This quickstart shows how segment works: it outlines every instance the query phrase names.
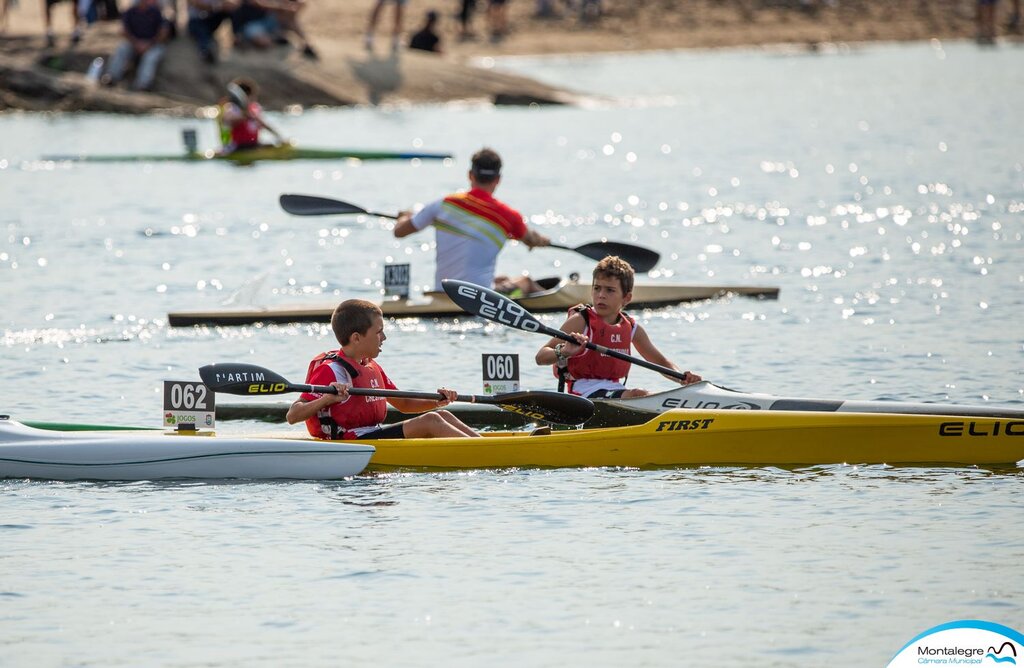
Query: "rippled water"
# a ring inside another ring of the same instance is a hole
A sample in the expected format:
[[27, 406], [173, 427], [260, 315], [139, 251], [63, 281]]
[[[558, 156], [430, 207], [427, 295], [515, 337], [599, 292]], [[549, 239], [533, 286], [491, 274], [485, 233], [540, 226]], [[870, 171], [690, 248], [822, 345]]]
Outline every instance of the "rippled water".
[[[314, 111], [276, 119], [301, 145], [452, 150], [452, 164], [107, 165], [56, 165], [37, 160], [46, 153], [176, 152], [184, 119], [0, 115], [1, 410], [28, 419], [156, 423], [163, 378], [195, 379], [195, 368], [211, 361], [249, 360], [299, 379], [309, 357], [331, 345], [326, 328], [316, 325], [170, 330], [163, 321], [168, 310], [374, 296], [385, 260], [409, 260], [417, 285], [432, 281], [431, 235], [395, 241], [376, 219], [338, 228], [335, 219], [289, 218], [275, 204], [280, 192], [323, 194], [390, 211], [462, 186], [469, 154], [487, 142], [506, 156], [502, 196], [571, 245], [606, 236], [658, 248], [665, 259], [649, 281], [779, 285], [779, 301], [720, 300], [642, 314], [645, 326], [667, 355], [708, 378], [737, 389], [829, 398], [1024, 403], [1024, 140], [1020, 125], [1024, 86], [1019, 49], [923, 44], [797, 55], [724, 52], [501, 62], [508, 66], [604, 96], [582, 109], [499, 109], [458, 106], [381, 110]], [[881, 665], [916, 632], [954, 618], [980, 618], [1023, 627], [1020, 512], [1024, 503], [1020, 469], [901, 469], [837, 466], [795, 471], [771, 469], [517, 471], [373, 476], [331, 484], [92, 484], [0, 483], [0, 664], [134, 665], [399, 663], [669, 665]], [[526, 365], [543, 339], [478, 323], [395, 322], [382, 361], [402, 388], [431, 390], [439, 379], [463, 391], [480, 391], [480, 352], [519, 352], [526, 387], [552, 387], [548, 370]], [[507, 248], [498, 270], [545, 275], [591, 269], [587, 261], [568, 252]], [[634, 383], [662, 388], [659, 377], [636, 369]]]

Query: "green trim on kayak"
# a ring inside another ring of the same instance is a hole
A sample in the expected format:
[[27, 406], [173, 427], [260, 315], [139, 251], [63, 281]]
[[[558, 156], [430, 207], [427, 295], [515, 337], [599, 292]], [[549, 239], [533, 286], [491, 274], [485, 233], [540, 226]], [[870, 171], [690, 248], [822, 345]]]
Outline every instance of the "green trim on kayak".
[[20, 421], [23, 425], [34, 428], [53, 431], [140, 431], [159, 430], [162, 428], [152, 427], [122, 426], [118, 425], [105, 425], [34, 421]]
[[370, 160], [441, 160], [451, 158], [451, 154], [395, 151], [380, 151], [349, 149], [332, 149], [300, 148], [288, 145], [281, 146], [268, 146], [229, 153], [220, 153], [213, 150], [172, 155], [165, 154], [161, 155], [60, 155], [44, 156], [42, 160], [100, 163], [133, 162], [192, 162], [225, 161], [240, 164], [249, 164], [260, 161], [309, 160], [340, 160], [347, 159]]

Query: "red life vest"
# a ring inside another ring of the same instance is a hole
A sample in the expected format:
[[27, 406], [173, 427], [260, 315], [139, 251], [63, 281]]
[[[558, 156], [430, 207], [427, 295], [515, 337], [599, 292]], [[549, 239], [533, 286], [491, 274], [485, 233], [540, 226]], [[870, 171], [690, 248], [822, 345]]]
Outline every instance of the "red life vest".
[[259, 139], [260, 125], [255, 119], [261, 114], [262, 108], [258, 103], [253, 102], [248, 105], [247, 109], [243, 110], [246, 114], [245, 118], [232, 124], [230, 130], [231, 143], [236, 147], [251, 147], [259, 145]]
[[[387, 411], [387, 403], [384, 397], [362, 396], [350, 396], [347, 401], [331, 405], [305, 421], [309, 433], [316, 438], [335, 440], [354, 437], [349, 431], [362, 427], [373, 426], [384, 421]], [[352, 388], [396, 389], [394, 385], [375, 361], [370, 359], [365, 365], [345, 356], [342, 350], [320, 353], [309, 363], [305, 382], [312, 384], [327, 384], [339, 380], [333, 368], [329, 374], [320, 367], [329, 366], [333, 362], [339, 364], [348, 374]], [[318, 396], [304, 392], [302, 399], [314, 400]]]
[[[585, 347], [582, 352], [568, 359], [566, 367], [553, 366], [554, 375], [559, 378], [559, 391], [565, 388], [572, 393], [572, 381], [579, 379], [605, 379], [625, 382], [631, 367], [630, 362], [611, 357]], [[577, 312], [584, 318], [585, 326], [583, 333], [594, 343], [627, 354], [631, 354], [631, 342], [636, 329], [635, 319], [620, 311], [616, 324], [609, 325], [595, 313], [591, 305], [580, 305], [569, 309], [569, 316]]]

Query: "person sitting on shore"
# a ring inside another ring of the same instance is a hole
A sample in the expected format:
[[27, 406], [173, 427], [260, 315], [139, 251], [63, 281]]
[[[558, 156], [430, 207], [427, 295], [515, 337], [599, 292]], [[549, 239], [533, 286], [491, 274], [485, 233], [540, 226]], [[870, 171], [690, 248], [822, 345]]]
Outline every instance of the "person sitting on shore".
[[437, 26], [439, 19], [438, 11], [431, 10], [426, 13], [426, 21], [422, 29], [413, 35], [410, 41], [409, 49], [420, 50], [442, 54], [440, 43], [440, 38], [437, 33]]
[[107, 72], [100, 80], [106, 85], [114, 85], [123, 79], [129, 65], [134, 61], [136, 68], [132, 89], [139, 91], [151, 91], [157, 70], [165, 52], [165, 43], [170, 33], [170, 24], [164, 16], [160, 7], [159, 0], [136, 0], [136, 4], [127, 10], [122, 16], [124, 39], [113, 54]]
[[263, 115], [262, 106], [257, 102], [259, 88], [255, 82], [245, 77], [239, 77], [228, 84], [228, 96], [219, 104], [218, 117], [222, 140], [227, 138], [228, 142], [222, 150], [226, 153], [268, 146], [260, 143], [260, 132], [263, 128], [274, 135], [280, 145], [286, 142], [279, 132], [267, 123]]
[[[312, 437], [328, 440], [479, 437], [477, 433], [448, 411], [439, 410], [456, 398], [456, 392], [442, 387], [437, 392], [444, 397], [436, 400], [350, 395], [349, 388], [398, 389], [376, 361], [387, 338], [384, 332], [383, 314], [377, 305], [366, 300], [350, 299], [339, 304], [332, 314], [331, 327], [341, 348], [336, 351], [320, 354], [310, 362], [306, 380], [308, 384], [334, 386], [338, 394], [303, 393], [287, 412], [286, 419], [290, 425], [303, 421]], [[381, 424], [386, 416], [388, 402], [402, 413], [417, 413], [421, 415], [390, 425]]]
[[[631, 366], [629, 362], [608, 356], [585, 347], [588, 341], [630, 355], [633, 344], [641, 356], [650, 362], [679, 371], [679, 367], [666, 358], [651, 341], [645, 329], [622, 310], [631, 301], [634, 281], [634, 271], [631, 265], [617, 256], [609, 256], [599, 262], [593, 272], [592, 295], [593, 304], [574, 307], [560, 329], [573, 336], [574, 342], [569, 343], [553, 337], [536, 354], [535, 360], [538, 365], [552, 365], [559, 382], [559, 390], [566, 389], [572, 393], [589, 398], [630, 398], [646, 396], [650, 393], [644, 389], [626, 389], [625, 383]], [[701, 381], [701, 376], [685, 371], [683, 380], [665, 376], [684, 385]]]
[[494, 193], [500, 182], [502, 164], [500, 156], [493, 149], [485, 148], [474, 154], [468, 174], [470, 191], [453, 194], [429, 204], [414, 215], [409, 211], [400, 211], [393, 233], [398, 239], [415, 233], [431, 225], [435, 226], [436, 242], [435, 290], [442, 290], [441, 281], [446, 278], [462, 280], [485, 286], [493, 285], [496, 290], [514, 297], [540, 291], [541, 287], [527, 276], [512, 278], [505, 276], [495, 277], [496, 260], [507, 239], [518, 239], [531, 248], [550, 245], [550, 238], [527, 226], [521, 214], [494, 197]]
[[252, 46], [259, 49], [269, 49], [283, 39], [280, 25], [274, 10], [278, 8], [278, 3], [271, 0], [241, 0], [238, 6], [231, 15], [232, 29], [234, 34], [236, 46]]
[[238, 6], [237, 0], [188, 0], [188, 32], [195, 41], [201, 57], [203, 61], [212, 64], [216, 62], [218, 52], [215, 34], [223, 22], [230, 19], [232, 13]]

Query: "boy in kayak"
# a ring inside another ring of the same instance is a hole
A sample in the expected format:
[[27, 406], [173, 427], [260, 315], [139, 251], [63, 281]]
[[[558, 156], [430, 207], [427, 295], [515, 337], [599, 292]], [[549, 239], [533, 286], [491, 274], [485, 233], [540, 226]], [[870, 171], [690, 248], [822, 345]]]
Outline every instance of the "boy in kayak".
[[[322, 394], [304, 393], [291, 405], [285, 417], [290, 425], [304, 420], [309, 433], [316, 438], [335, 440], [452, 437], [474, 437], [479, 435], [448, 411], [435, 409], [448, 405], [457, 395], [455, 391], [442, 388], [438, 391], [445, 399], [430, 400], [349, 395], [349, 388], [397, 389], [376, 361], [386, 338], [382, 312], [377, 305], [364, 300], [353, 299], [342, 302], [333, 312], [331, 326], [341, 347], [338, 351], [318, 355], [310, 364], [306, 383], [318, 385], [331, 385], [338, 389], [338, 394]], [[381, 425], [386, 416], [387, 402], [403, 413], [425, 413], [405, 421], [389, 425]]]
[[662, 354], [649, 338], [644, 328], [621, 310], [631, 301], [634, 281], [634, 271], [630, 264], [616, 256], [609, 256], [599, 262], [593, 272], [592, 294], [593, 304], [573, 307], [568, 318], [559, 329], [574, 336], [575, 342], [569, 343], [553, 338], [539, 350], [535, 358], [538, 365], [554, 365], [555, 374], [560, 378], [559, 389], [566, 383], [570, 392], [589, 398], [631, 398], [649, 395], [646, 389], [626, 389], [624, 383], [631, 367], [629, 362], [610, 357], [584, 347], [588, 341], [631, 355], [631, 346], [635, 345], [637, 352], [648, 361], [682, 372], [686, 380], [672, 379], [685, 385], [700, 381], [701, 377], [689, 371], [683, 372]]
[[446, 278], [462, 280], [485, 286], [493, 285], [495, 290], [513, 297], [540, 291], [540, 286], [526, 276], [511, 278], [503, 276], [495, 277], [496, 260], [507, 239], [518, 239], [531, 248], [550, 245], [548, 237], [527, 226], [521, 214], [494, 197], [494, 193], [500, 182], [502, 163], [500, 156], [493, 149], [485, 148], [473, 155], [468, 176], [471, 188], [468, 192], [452, 194], [429, 204], [414, 215], [409, 211], [400, 211], [394, 230], [394, 237], [400, 238], [413, 234], [431, 225], [436, 228], [436, 257], [435, 290], [442, 290], [441, 281]]
[[222, 141], [226, 140], [224, 147], [225, 153], [256, 148], [263, 146], [259, 140], [260, 129], [265, 129], [275, 136], [279, 144], [285, 143], [285, 139], [264, 119], [261, 106], [257, 100], [259, 89], [255, 82], [245, 77], [238, 77], [227, 85], [228, 93], [226, 99], [219, 106], [218, 121]]

